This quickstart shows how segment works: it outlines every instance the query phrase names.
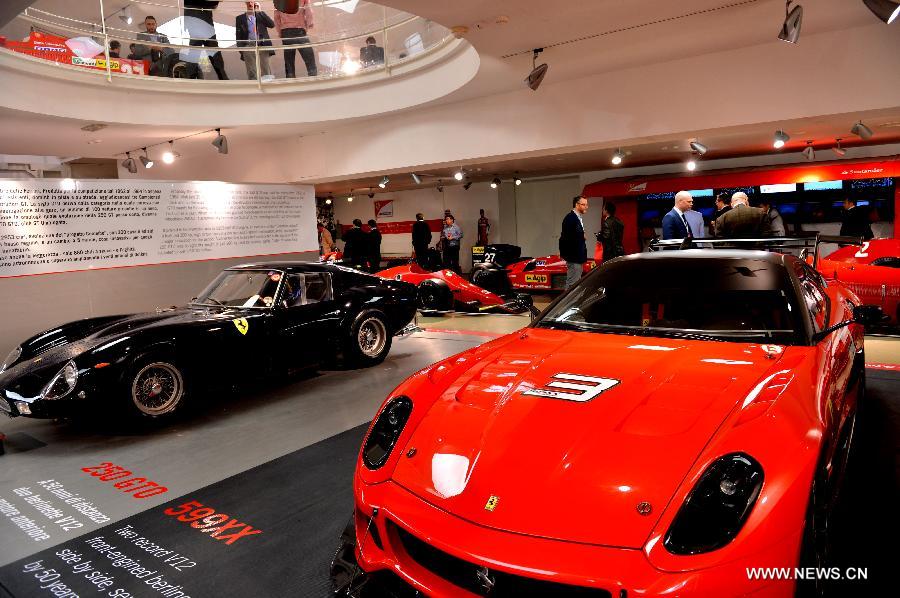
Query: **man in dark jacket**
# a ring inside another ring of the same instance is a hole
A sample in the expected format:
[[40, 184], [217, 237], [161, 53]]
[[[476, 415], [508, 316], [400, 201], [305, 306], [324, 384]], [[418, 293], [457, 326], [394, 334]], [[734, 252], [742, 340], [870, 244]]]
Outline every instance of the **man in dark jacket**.
[[588, 199], [580, 195], [573, 198], [573, 210], [565, 216], [562, 222], [562, 227], [559, 242], [560, 255], [567, 265], [566, 289], [571, 288], [580, 280], [587, 257], [583, 216], [588, 209]]
[[720, 193], [716, 195], [715, 202], [715, 206], [716, 210], [712, 217], [710, 224], [710, 230], [711, 236], [715, 236], [715, 223], [720, 216], [731, 210], [730, 201], [730, 197], [725, 193]]
[[732, 197], [731, 210], [725, 213], [715, 221], [714, 233], [716, 238], [756, 238], [766, 236], [770, 236], [771, 232], [768, 215], [761, 209], [749, 206], [749, 197], [743, 192], [736, 192]]
[[354, 219], [352, 228], [345, 232], [342, 237], [344, 241], [343, 261], [353, 267], [361, 267], [365, 265], [367, 257], [366, 242], [366, 235], [362, 230], [362, 221], [359, 219]]
[[417, 213], [415, 222], [412, 228], [412, 243], [416, 259], [422, 264], [427, 257], [428, 249], [432, 239], [432, 233], [427, 222], [426, 222], [422, 213]]
[[368, 223], [370, 231], [367, 234], [367, 240], [368, 261], [369, 271], [374, 273], [381, 270], [381, 251], [382, 235], [377, 227], [377, 223], [374, 219], [370, 219]]
[[[273, 46], [267, 29], [275, 27], [274, 21], [261, 9], [259, 2], [246, 2], [247, 11], [236, 17], [236, 37], [238, 47]], [[240, 54], [247, 71], [248, 79], [253, 80], [257, 79], [257, 63], [256, 52], [249, 50], [241, 50]], [[259, 51], [259, 74], [263, 76], [271, 75], [269, 57], [276, 53], [272, 50]]]
[[[213, 10], [218, 7], [220, 1], [204, 0], [184, 0], [183, 4], [184, 8], [185, 28], [191, 38], [190, 46], [219, 47], [215, 32], [213, 16]], [[219, 79], [224, 80], [228, 79], [225, 69], [223, 56], [220, 51], [216, 51], [209, 59]], [[197, 21], [193, 21], [189, 18], [196, 19], [203, 23], [198, 25]]]
[[842, 223], [840, 231], [840, 235], [844, 236], [861, 237], [868, 241], [874, 237], [869, 218], [869, 210], [863, 206], [857, 206], [856, 200], [852, 198], [846, 198], [844, 201], [844, 212], [842, 216]]
[[602, 214], [603, 219], [599, 235], [599, 239], [603, 247], [603, 260], [604, 262], [617, 257], [625, 255], [623, 243], [624, 227], [624, 223], [615, 216], [616, 208], [615, 204], [610, 201], [604, 201], [603, 205]]

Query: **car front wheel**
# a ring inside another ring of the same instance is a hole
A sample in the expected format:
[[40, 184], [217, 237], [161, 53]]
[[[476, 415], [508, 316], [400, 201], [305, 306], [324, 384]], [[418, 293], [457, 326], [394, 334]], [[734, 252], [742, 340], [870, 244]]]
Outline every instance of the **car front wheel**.
[[138, 362], [133, 369], [130, 379], [130, 387], [131, 405], [138, 415], [153, 418], [159, 418], [171, 415], [183, 405], [186, 392], [184, 377], [180, 369], [169, 360], [152, 358]]
[[390, 350], [392, 342], [392, 337], [385, 315], [379, 311], [370, 310], [360, 313], [351, 325], [346, 345], [345, 355], [351, 363], [362, 366], [371, 366], [382, 362]]

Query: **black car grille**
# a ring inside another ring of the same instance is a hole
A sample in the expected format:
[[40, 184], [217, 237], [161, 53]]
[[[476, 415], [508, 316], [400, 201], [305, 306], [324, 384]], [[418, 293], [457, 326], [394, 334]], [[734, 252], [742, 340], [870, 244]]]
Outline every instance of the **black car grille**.
[[551, 289], [565, 290], [567, 274], [551, 274]]
[[389, 524], [395, 530], [407, 554], [419, 565], [456, 586], [474, 594], [494, 598], [523, 597], [584, 598], [611, 598], [611, 593], [605, 590], [581, 587], [534, 579], [494, 570], [489, 570], [446, 553], [428, 544], [396, 525]]

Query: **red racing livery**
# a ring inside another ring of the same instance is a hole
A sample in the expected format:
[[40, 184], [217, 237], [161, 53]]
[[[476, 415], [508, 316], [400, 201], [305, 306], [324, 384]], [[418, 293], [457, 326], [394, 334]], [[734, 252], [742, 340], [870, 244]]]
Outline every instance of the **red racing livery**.
[[[519, 290], [564, 290], [567, 272], [566, 262], [558, 255], [549, 255], [516, 262], [506, 268], [508, 278], [513, 288]], [[597, 266], [595, 260], [589, 260], [584, 264], [583, 271], [585, 275]]]
[[880, 306], [893, 326], [900, 325], [900, 239], [874, 239], [866, 242], [861, 246], [845, 246], [818, 261], [817, 268], [826, 278], [839, 280], [859, 297], [863, 304]]
[[336, 592], [384, 587], [390, 596], [425, 595], [436, 597], [574, 596], [787, 597], [798, 588], [796, 581], [749, 579], [747, 567], [821, 566], [827, 557], [827, 527], [851, 442], [858, 400], [864, 385], [863, 325], [881, 316], [877, 308], [856, 306], [858, 299], [840, 284], [827, 284], [819, 273], [795, 256], [758, 251], [692, 250], [638, 254], [605, 262], [552, 305], [530, 327], [443, 360], [413, 375], [390, 394], [370, 427], [359, 455], [354, 481], [355, 511], [331, 568]]

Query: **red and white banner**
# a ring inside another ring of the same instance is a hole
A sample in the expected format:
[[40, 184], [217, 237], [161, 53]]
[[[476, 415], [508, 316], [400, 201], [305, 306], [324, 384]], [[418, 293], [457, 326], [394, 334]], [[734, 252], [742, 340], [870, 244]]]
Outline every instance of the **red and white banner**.
[[[91, 38], [70, 39], [36, 31], [23, 41], [15, 41], [0, 37], [0, 45], [10, 50], [46, 60], [97, 70], [107, 70], [107, 62], [103, 47], [93, 42]], [[112, 72], [140, 75], [149, 75], [149, 62], [142, 60], [131, 60], [123, 58], [110, 58], [109, 67]], [[99, 48], [99, 52], [92, 56], [85, 56], [82, 49], [87, 49], [90, 45], [95, 49]], [[78, 50], [81, 56], [72, 51], [73, 47]], [[87, 43], [78, 40], [87, 39]]]
[[393, 208], [394, 200], [374, 200], [375, 216], [376, 219], [382, 218], [393, 217], [394, 212]]
[[[378, 228], [382, 235], [399, 234], [411, 234], [413, 225], [415, 221], [400, 221], [398, 222], [382, 222], [378, 223]], [[442, 229], [442, 223], [441, 219], [425, 220], [431, 231], [439, 233]], [[353, 226], [344, 224], [341, 227], [342, 235]], [[368, 231], [368, 226], [364, 226], [362, 229]]]

